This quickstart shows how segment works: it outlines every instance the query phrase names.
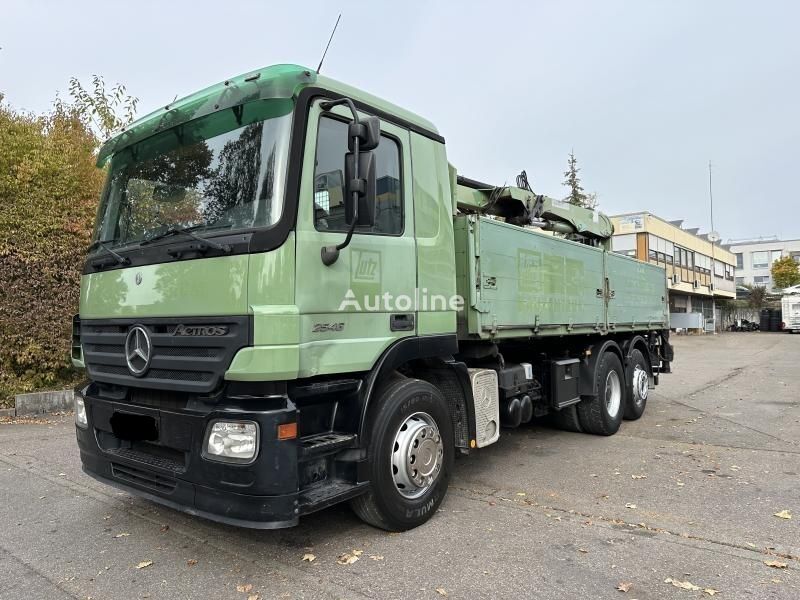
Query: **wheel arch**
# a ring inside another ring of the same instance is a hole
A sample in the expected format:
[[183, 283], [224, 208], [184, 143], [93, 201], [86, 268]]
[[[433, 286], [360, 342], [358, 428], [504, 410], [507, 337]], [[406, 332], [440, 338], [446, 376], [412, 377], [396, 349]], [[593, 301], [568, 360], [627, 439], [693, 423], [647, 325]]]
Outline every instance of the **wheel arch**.
[[581, 361], [579, 390], [581, 396], [596, 396], [598, 392], [596, 384], [597, 367], [602, 356], [606, 352], [613, 352], [619, 359], [624, 369], [626, 362], [626, 356], [622, 349], [616, 341], [612, 339], [607, 339], [596, 342], [590, 349], [591, 353]]
[[631, 356], [634, 350], [639, 350], [648, 362], [649, 375], [652, 375], [653, 370], [652, 366], [653, 360], [648, 343], [641, 335], [634, 335], [634, 336], [623, 341], [622, 348], [624, 358], [622, 362], [627, 374], [627, 372], [630, 366]]
[[469, 441], [475, 438], [475, 421], [471, 387], [466, 364], [455, 360], [452, 356], [458, 352], [458, 341], [455, 334], [415, 336], [404, 338], [396, 342], [385, 351], [367, 375], [363, 388], [358, 429], [358, 434], [362, 447], [368, 444], [370, 435], [367, 424], [370, 415], [377, 407], [376, 395], [383, 383], [401, 370], [436, 387], [445, 398], [447, 402], [454, 428], [454, 435], [458, 431], [466, 431], [466, 435], [456, 436], [456, 447], [468, 447]]

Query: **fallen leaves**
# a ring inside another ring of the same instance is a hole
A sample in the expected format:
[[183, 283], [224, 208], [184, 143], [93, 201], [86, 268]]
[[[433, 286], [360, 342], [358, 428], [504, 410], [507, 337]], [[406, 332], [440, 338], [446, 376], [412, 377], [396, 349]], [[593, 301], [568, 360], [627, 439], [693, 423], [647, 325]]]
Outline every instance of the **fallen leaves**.
[[237, 592], [244, 593], [248, 593], [253, 590], [253, 585], [251, 584], [238, 584], [236, 587]]
[[626, 508], [631, 509], [636, 509], [637, 507], [637, 505], [633, 503], [626, 503], [625, 506]]
[[770, 567], [779, 569], [783, 569], [787, 568], [787, 563], [775, 560], [765, 560], [767, 561], [763, 561], [765, 565]]
[[310, 553], [305, 553], [307, 554], [304, 554], [301, 560], [304, 561], [308, 562], [312, 562], [317, 559], [315, 555]]
[[360, 559], [361, 554], [363, 554], [363, 550], [353, 550], [352, 552], [346, 553], [341, 554], [337, 559], [337, 563], [341, 565], [350, 565], [354, 563]]
[[680, 589], [691, 591], [702, 591], [705, 595], [713, 596], [719, 592], [719, 590], [712, 588], [702, 588], [688, 581], [684, 581], [676, 580], [670, 577], [664, 579], [664, 583], [668, 583]]
[[627, 593], [631, 588], [634, 584], [631, 582], [620, 582], [617, 586], [616, 590]]
[[439, 587], [440, 588], [435, 588], [435, 590], [438, 594], [442, 596], [446, 596], [448, 595], [447, 591], [443, 588]]
[[664, 580], [664, 583], [668, 583], [672, 585], [677, 588], [691, 591], [699, 591], [701, 588], [687, 580], [688, 581], [680, 581], [669, 577]]
[[631, 477], [632, 479], [637, 480], [646, 479], [648, 475], [644, 474], [638, 475], [632, 474]]
[[256, 593], [254, 594], [252, 594], [248, 595], [248, 600], [261, 600], [261, 598], [260, 594]]
[[187, 565], [190, 566], [194, 566], [196, 565], [198, 561], [195, 559], [190, 559], [187, 561]]
[[384, 556], [380, 555], [370, 555], [369, 558], [375, 561], [379, 561], [384, 560]]
[[126, 537], [130, 536], [130, 533], [126, 532], [122, 532], [115, 535], [114, 538], [119, 538]]
[[792, 515], [790, 511], [786, 510], [781, 510], [781, 511], [774, 513], [773, 516], [783, 519], [792, 519]]
[[146, 560], [148, 561], [142, 561], [137, 564], [135, 568], [138, 569], [143, 569], [148, 567], [152, 565], [154, 561], [150, 560]]

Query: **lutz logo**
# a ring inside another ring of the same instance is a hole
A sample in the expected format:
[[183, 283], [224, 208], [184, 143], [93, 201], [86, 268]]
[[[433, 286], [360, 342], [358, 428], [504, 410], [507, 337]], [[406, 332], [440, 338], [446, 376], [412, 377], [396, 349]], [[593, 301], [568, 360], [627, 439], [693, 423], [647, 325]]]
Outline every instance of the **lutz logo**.
[[358, 251], [354, 253], [354, 258], [352, 270], [352, 281], [357, 282], [376, 282], [380, 280], [380, 253], [371, 251]]
[[178, 324], [173, 334], [175, 336], [225, 336], [228, 332], [228, 326], [210, 326], [194, 325], [186, 326], [182, 324]]

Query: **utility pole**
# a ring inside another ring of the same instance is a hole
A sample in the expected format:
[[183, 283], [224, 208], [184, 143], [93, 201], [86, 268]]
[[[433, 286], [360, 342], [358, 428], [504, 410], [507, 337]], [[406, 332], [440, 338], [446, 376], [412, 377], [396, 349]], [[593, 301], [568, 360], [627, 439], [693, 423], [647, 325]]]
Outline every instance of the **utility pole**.
[[712, 164], [710, 159], [708, 165], [709, 188], [710, 210], [711, 233], [707, 236], [712, 245], [711, 252], [712, 267], [711, 270], [711, 284], [712, 306], [712, 313], [713, 333], [717, 333], [715, 295], [716, 286], [715, 284], [716, 272], [716, 265], [714, 249], [715, 243], [719, 240], [719, 236], [714, 229], [713, 197], [712, 178]]

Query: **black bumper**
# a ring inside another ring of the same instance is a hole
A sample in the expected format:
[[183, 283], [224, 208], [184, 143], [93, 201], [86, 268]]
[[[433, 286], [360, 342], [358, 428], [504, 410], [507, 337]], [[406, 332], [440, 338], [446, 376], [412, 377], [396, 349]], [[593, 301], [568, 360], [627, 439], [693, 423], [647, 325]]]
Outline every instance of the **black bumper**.
[[[269, 529], [296, 526], [300, 514], [298, 484], [297, 440], [277, 440], [278, 425], [296, 421], [296, 408], [287, 398], [282, 407], [270, 406], [270, 410], [244, 410], [240, 407], [187, 409], [186, 407], [165, 409], [92, 397], [91, 386], [79, 392], [84, 398], [89, 423], [87, 428], [75, 427], [84, 472], [100, 481], [177, 510], [227, 524], [250, 528]], [[204, 458], [202, 452], [208, 423], [217, 419], [249, 420], [258, 423], [260, 438], [256, 459], [247, 465], [217, 462]], [[151, 420], [158, 430], [156, 439], [138, 440], [121, 439], [118, 422], [112, 419], [118, 414]]]

